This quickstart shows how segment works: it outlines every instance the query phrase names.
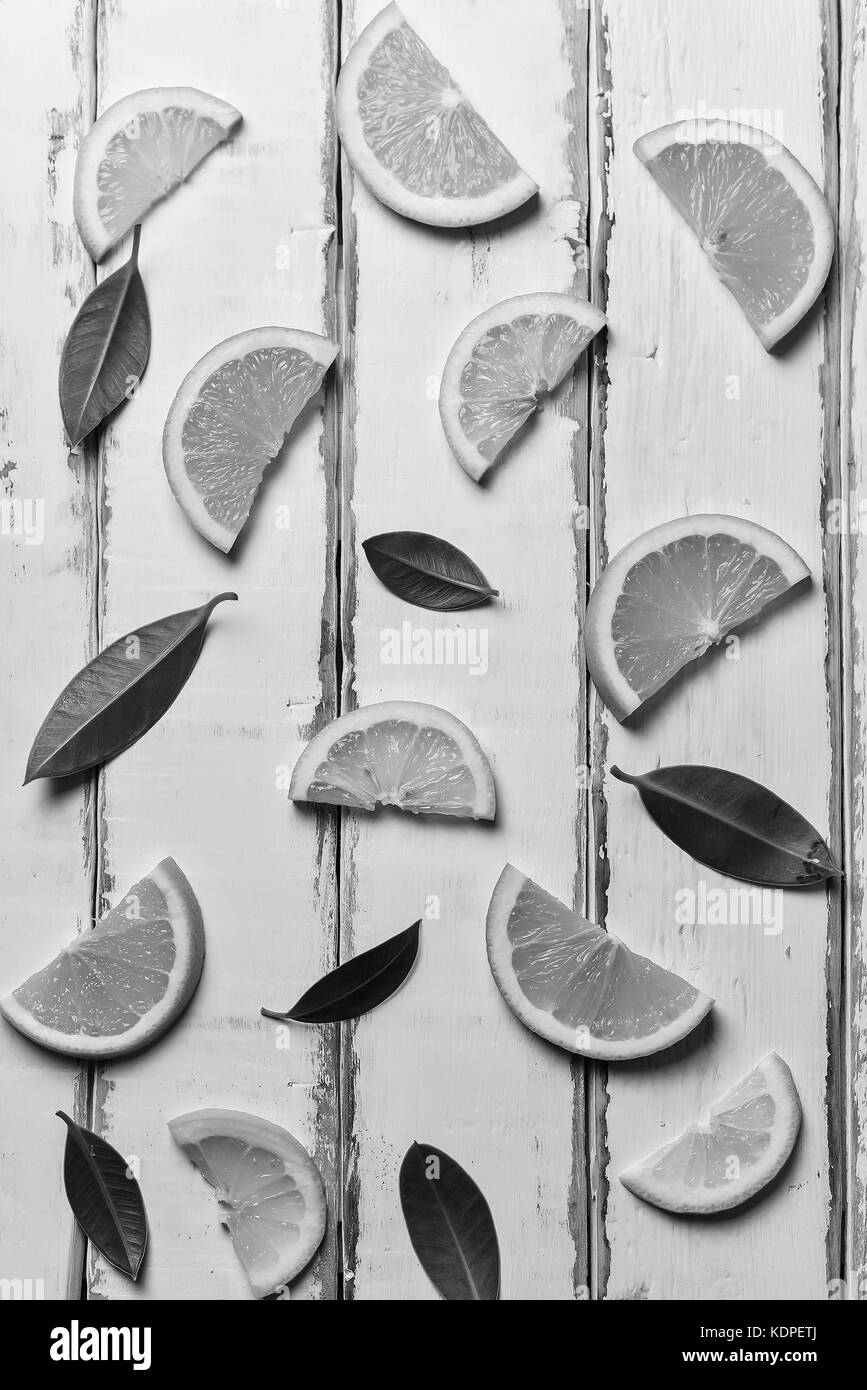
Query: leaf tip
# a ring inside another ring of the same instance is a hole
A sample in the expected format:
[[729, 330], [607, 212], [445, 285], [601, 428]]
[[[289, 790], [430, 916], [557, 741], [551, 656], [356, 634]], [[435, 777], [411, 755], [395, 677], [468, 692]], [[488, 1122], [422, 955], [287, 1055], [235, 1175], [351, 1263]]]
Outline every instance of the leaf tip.
[[130, 257], [130, 262], [133, 266], [137, 265], [138, 258], [141, 239], [141, 234], [142, 228], [141, 223], [137, 223], [134, 227], [132, 247]]
[[612, 777], [625, 783], [632, 783], [635, 779], [628, 774], [624, 773], [618, 766], [612, 765], [610, 772]]

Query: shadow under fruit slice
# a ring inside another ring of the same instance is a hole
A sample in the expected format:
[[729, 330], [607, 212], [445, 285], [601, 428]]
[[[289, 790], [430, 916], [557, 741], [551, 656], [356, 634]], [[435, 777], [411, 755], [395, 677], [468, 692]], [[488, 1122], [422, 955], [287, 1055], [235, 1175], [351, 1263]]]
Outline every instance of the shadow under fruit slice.
[[342, 65], [336, 93], [336, 118], [341, 141], [351, 164], [376, 197], [402, 215], [432, 225], [457, 227], [487, 222], [519, 207], [538, 191], [537, 183], [525, 172], [457, 86], [452, 77], [406, 21], [397, 4], [389, 4], [363, 30]]
[[229, 552], [246, 522], [266, 468], [278, 457], [298, 416], [320, 387], [327, 371], [337, 356], [337, 345], [318, 335], [288, 328], [261, 327], [238, 334], [216, 345], [192, 368], [180, 386], [168, 414], [163, 433], [163, 460], [169, 482], [177, 501], [194, 527], [209, 541], [223, 552]]
[[120, 903], [98, 922], [93, 931], [78, 936], [49, 964], [0, 1001], [0, 1010], [9, 1022], [33, 1041], [51, 1050], [78, 1057], [101, 1058], [124, 1056], [146, 1046], [170, 1028], [189, 1003], [199, 983], [205, 955], [205, 935], [200, 908], [190, 884], [173, 859], [167, 858], [130, 889]]
[[633, 145], [636, 154], [695, 234], [718, 277], [735, 298], [765, 348], [770, 349], [803, 318], [825, 284], [833, 255], [835, 234], [830, 210], [817, 184], [790, 151], [764, 131], [729, 122], [698, 119], [674, 123], [644, 135]]
[[216, 1192], [222, 1211], [222, 1218], [255, 1296], [263, 1298], [287, 1284], [306, 1266], [321, 1243], [326, 1228], [326, 1199], [320, 1171], [306, 1150], [292, 1134], [266, 1119], [235, 1110], [201, 1109], [168, 1121], [172, 1137]]
[[621, 722], [668, 683], [683, 668], [809, 576], [809, 570], [795, 550], [774, 533], [741, 517], [710, 514], [678, 518], [647, 531], [621, 550], [602, 572], [588, 603], [583, 641], [588, 669], [601, 698]]
[[528, 1028], [563, 1049], [596, 1059], [615, 1061], [648, 1056], [673, 1045], [691, 1032], [709, 1012], [714, 1001], [679, 976], [628, 949], [618, 938], [582, 918], [511, 865], [505, 867], [495, 887], [487, 914], [486, 941], [489, 964], [496, 983], [509, 1007]]
[[602, 312], [586, 301], [559, 293], [537, 293], [514, 297], [495, 305], [470, 322], [451, 348], [442, 377], [439, 402], [441, 420], [450, 448], [465, 471], [478, 482], [540, 406], [541, 400], [561, 384], [606, 320]]
[[373, 811], [377, 805], [395, 806], [404, 811], [489, 820], [494, 820], [496, 802], [492, 770], [474, 734], [457, 718], [441, 708], [413, 701], [391, 701], [359, 708], [331, 722], [312, 739], [296, 764], [289, 787], [291, 800], [339, 805]]
[[234, 133], [242, 118], [239, 110], [214, 96], [191, 87], [157, 87], [133, 92], [111, 105], [93, 125], [80, 145], [76, 163], [74, 190], [74, 215], [84, 244], [94, 260], [99, 261], [114, 244], [159, 201], [166, 197], [210, 152]]
[[681, 1135], [620, 1175], [621, 1182], [635, 1195], [656, 1206], [678, 1214], [708, 1215], [733, 1208], [753, 1197], [776, 1176], [792, 1153], [801, 1123], [801, 1103], [788, 1065], [773, 1051], [711, 1107], [706, 1122], [690, 1124]]

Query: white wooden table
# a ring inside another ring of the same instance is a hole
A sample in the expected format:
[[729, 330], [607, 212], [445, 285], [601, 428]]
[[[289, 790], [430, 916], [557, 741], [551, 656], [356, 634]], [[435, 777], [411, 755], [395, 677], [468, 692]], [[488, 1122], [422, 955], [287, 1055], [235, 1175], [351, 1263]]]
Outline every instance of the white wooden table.
[[[5, 0], [0, 11], [0, 496], [4, 671], [0, 763], [1, 992], [42, 964], [165, 854], [174, 854], [200, 896], [209, 941], [205, 975], [190, 1012], [161, 1044], [139, 1057], [86, 1072], [0, 1030], [0, 1279], [34, 1280], [46, 1298], [249, 1298], [208, 1188], [169, 1139], [167, 1117], [208, 1103], [258, 1111], [289, 1127], [311, 1148], [327, 1178], [331, 1218], [323, 1249], [292, 1297], [426, 1300], [436, 1296], [412, 1252], [396, 1198], [399, 1160], [414, 1137], [448, 1150], [482, 1185], [499, 1230], [505, 1299], [824, 1299], [867, 1280], [867, 974], [862, 916], [867, 848], [863, 784], [867, 686], [862, 532], [867, 501], [867, 319], [861, 297], [867, 203], [865, 0], [700, 0], [403, 0], [404, 13], [463, 83], [542, 191], [538, 208], [503, 231], [438, 232], [403, 220], [376, 203], [340, 161], [331, 104], [338, 59], [381, 0], [279, 0]], [[141, 263], [154, 323], [151, 360], [140, 390], [92, 449], [67, 457], [55, 387], [62, 338], [96, 276], [71, 218], [75, 150], [98, 110], [137, 87], [194, 84], [239, 106], [245, 125], [144, 226]], [[807, 559], [812, 591], [769, 619], [735, 653], [707, 658], [638, 729], [619, 728], [588, 689], [580, 643], [585, 596], [604, 559], [642, 529], [688, 511], [736, 512], [777, 530]], [[808, 166], [838, 212], [840, 243], [828, 295], [784, 353], [767, 356], [630, 147], [640, 133], [680, 116], [717, 112], [771, 129]], [[543, 1045], [508, 1014], [486, 968], [483, 924], [491, 888], [506, 859], [718, 998], [710, 1028], [660, 1060], [605, 1070]], [[338, 388], [297, 427], [288, 458], [268, 480], [236, 559], [228, 560], [196, 537], [173, 501], [160, 463], [161, 426], [179, 380], [211, 344], [246, 327], [276, 322], [344, 337]], [[678, 761], [708, 762], [756, 777], [796, 804], [846, 858], [846, 887], [786, 897], [784, 927], [677, 925], [674, 893], [719, 881], [664, 841], [609, 765], [640, 771]], [[492, 755], [502, 808], [495, 828], [298, 810], [282, 785], [307, 737], [342, 708], [402, 696], [444, 705], [466, 721]], [[437, 380], [451, 342], [474, 313], [512, 293], [573, 289], [607, 310], [608, 338], [487, 487], [473, 485], [452, 460], [437, 419]], [[59, 689], [107, 641], [229, 587], [241, 601], [217, 611], [195, 675], [159, 726], [94, 780], [20, 787], [31, 736]], [[621, 1169], [675, 1133], [772, 1047], [792, 1065], [806, 1117], [795, 1160], [764, 1201], [721, 1222], [676, 1221], [634, 1199], [616, 1180]], [[503, 593], [502, 601], [465, 619], [488, 634], [488, 669], [383, 664], [382, 632], [432, 617], [401, 605], [376, 582], [359, 547], [366, 536], [399, 527], [435, 531], [468, 550]], [[146, 1272], [136, 1288], [81, 1245], [61, 1187], [62, 1107], [137, 1161], [152, 1228]], [[276, 1028], [258, 1009], [288, 1003], [330, 967], [425, 915], [422, 954], [413, 982], [381, 1010], [341, 1029]], [[44, 537], [19, 529], [42, 508]]]

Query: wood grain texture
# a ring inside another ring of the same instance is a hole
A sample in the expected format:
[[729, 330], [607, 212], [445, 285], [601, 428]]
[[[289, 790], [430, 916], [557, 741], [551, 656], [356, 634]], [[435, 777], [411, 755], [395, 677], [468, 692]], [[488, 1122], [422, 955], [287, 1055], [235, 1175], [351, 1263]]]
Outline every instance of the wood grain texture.
[[842, 538], [844, 618], [844, 685], [846, 745], [846, 882], [845, 945], [848, 970], [846, 999], [847, 1113], [848, 1164], [846, 1173], [845, 1290], [849, 1299], [867, 1297], [867, 929], [864, 919], [867, 837], [864, 778], [867, 765], [867, 653], [865, 649], [865, 536], [867, 532], [867, 432], [862, 412], [867, 379], [863, 285], [867, 252], [864, 238], [867, 225], [867, 138], [863, 112], [867, 81], [865, 62], [867, 8], [862, 0], [846, 0], [841, 12], [840, 203], [839, 221], [841, 325], [841, 449], [844, 480], [839, 495], [828, 499], [827, 526]]
[[[413, 1138], [442, 1147], [472, 1174], [490, 1202], [503, 1252], [503, 1298], [570, 1299], [586, 1284], [583, 1103], [580, 1074], [565, 1053], [545, 1045], [511, 1017], [488, 973], [483, 927], [490, 891], [508, 859], [567, 901], [583, 901], [584, 685], [578, 650], [579, 616], [585, 581], [586, 377], [582, 367], [573, 390], [551, 405], [483, 488], [464, 476], [442, 436], [437, 407], [440, 371], [458, 332], [482, 309], [520, 291], [583, 289], [586, 271], [586, 142], [584, 137], [586, 10], [548, 0], [529, 6], [522, 0], [405, 0], [404, 13], [542, 188], [540, 201], [504, 228], [445, 233], [405, 221], [379, 205], [344, 165], [347, 359], [344, 411], [343, 494], [344, 699], [347, 706], [405, 697], [445, 706], [472, 727], [492, 761], [499, 797], [496, 827], [389, 814], [345, 815], [342, 844], [341, 953], [350, 957], [407, 925], [436, 900], [440, 916], [425, 920], [417, 969], [403, 990], [382, 1008], [345, 1030], [343, 1118], [346, 1289], [351, 1298], [431, 1299], [436, 1295], [413, 1254], [398, 1203], [397, 1176], [402, 1157]], [[360, 549], [363, 538], [392, 529], [431, 530], [470, 552], [503, 597], [495, 606], [460, 616], [462, 625], [486, 634], [488, 670], [473, 676], [466, 666], [383, 665], [382, 635], [408, 621], [417, 630], [450, 625], [435, 615], [403, 605], [376, 581]], [[344, 6], [343, 52], [380, 7], [378, 0], [354, 0]]]
[[[597, 894], [611, 930], [718, 999], [710, 1024], [675, 1052], [643, 1065], [609, 1070], [605, 1116], [608, 1189], [599, 1283], [608, 1298], [825, 1298], [840, 1246], [831, 1195], [840, 1154], [829, 1147], [829, 1017], [838, 987], [838, 901], [824, 892], [786, 895], [780, 934], [766, 934], [761, 926], [679, 926], [674, 916], [677, 890], [735, 886], [691, 862], [658, 833], [632, 790], [607, 778], [612, 762], [632, 772], [677, 762], [710, 763], [757, 778], [799, 807], [833, 841], [838, 839], [836, 633], [826, 631], [826, 602], [835, 582], [822, 524], [828, 434], [835, 412], [822, 390], [837, 373], [836, 345], [819, 311], [781, 354], [767, 356], [684, 225], [631, 151], [634, 138], [670, 120], [717, 110], [772, 129], [821, 182], [834, 95], [826, 90], [826, 17], [819, 3], [695, 5], [685, 0], [602, 0], [595, 9], [592, 51], [599, 55], [603, 163], [593, 200], [607, 264], [609, 332], [597, 487], [596, 552], [600, 561], [650, 526], [688, 512], [714, 511], [746, 516], [777, 531], [803, 555], [814, 576], [812, 590], [744, 636], [732, 661], [721, 651], [705, 659], [634, 727], [624, 729], [595, 707], [594, 776], [602, 791], [594, 850], [599, 859]], [[673, 1136], [772, 1048], [791, 1064], [804, 1106], [804, 1129], [793, 1161], [761, 1202], [723, 1222], [677, 1221], [633, 1198], [619, 1183], [617, 1173]]]
[[[26, 754], [41, 718], [65, 682], [93, 653], [92, 607], [94, 591], [93, 460], [82, 453], [69, 457], [56, 393], [60, 348], [75, 312], [92, 285], [92, 270], [72, 220], [72, 182], [77, 144], [90, 122], [93, 97], [92, 5], [66, 0], [13, 0], [3, 6], [0, 52], [0, 148], [6, 193], [0, 229], [0, 581], [3, 609], [3, 706], [0, 796], [3, 958], [0, 992], [5, 995], [90, 924], [94, 865], [93, 796], [88, 779], [56, 788], [44, 782], [21, 789]], [[0, 1280], [31, 1280], [31, 1296], [52, 1299], [78, 1295], [82, 1253], [62, 1186], [63, 1129], [53, 1112], [62, 1107], [84, 1118], [85, 1091], [79, 1067], [29, 1044], [4, 1022], [0, 1034], [0, 1090], [3, 1115], [0, 1155]]]
[[[103, 10], [98, 42], [100, 110], [128, 91], [154, 84], [198, 86], [238, 105], [245, 119], [239, 135], [216, 153], [144, 223], [141, 262], [153, 322], [153, 348], [143, 383], [106, 436], [102, 461], [102, 642], [108, 642], [148, 619], [194, 605], [225, 588], [237, 590], [240, 601], [215, 612], [196, 671], [176, 703], [155, 729], [103, 772], [101, 805], [102, 895], [111, 904], [163, 855], [172, 853], [189, 878], [203, 910], [208, 950], [203, 978], [190, 1010], [165, 1040], [143, 1055], [99, 1071], [93, 1117], [100, 1132], [125, 1154], [138, 1156], [152, 1239], [143, 1277], [135, 1291], [95, 1256], [90, 1262], [92, 1297], [251, 1298], [212, 1192], [169, 1137], [167, 1119], [203, 1105], [249, 1110], [287, 1127], [316, 1155], [335, 1211], [336, 1127], [335, 1051], [327, 1030], [280, 1027], [259, 1017], [260, 1005], [284, 1006], [335, 963], [334, 835], [327, 815], [301, 814], [287, 803], [287, 777], [307, 736], [334, 710], [334, 455], [331, 383], [297, 422], [284, 457], [270, 470], [236, 554], [227, 559], [194, 533], [175, 502], [163, 473], [160, 444], [163, 421], [182, 377], [210, 346], [243, 329], [274, 323], [335, 335], [333, 235], [336, 152], [331, 116], [336, 7], [321, 0], [265, 5], [242, 0], [128, 0]], [[320, 1255], [292, 1289], [291, 1297], [333, 1298], [336, 1291], [336, 1224], [332, 1224]]]

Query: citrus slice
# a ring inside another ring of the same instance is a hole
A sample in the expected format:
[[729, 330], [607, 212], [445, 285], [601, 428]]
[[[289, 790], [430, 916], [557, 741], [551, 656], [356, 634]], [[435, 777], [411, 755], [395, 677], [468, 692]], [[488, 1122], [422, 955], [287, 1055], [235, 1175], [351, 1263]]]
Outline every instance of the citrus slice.
[[191, 523], [207, 540], [226, 553], [231, 549], [246, 521], [266, 468], [279, 455], [295, 420], [318, 390], [339, 348], [323, 336], [276, 326], [245, 331], [216, 345], [187, 374], [172, 403], [163, 432], [163, 461], [172, 491]]
[[684, 667], [810, 575], [801, 557], [776, 534], [743, 518], [710, 514], [682, 517], [649, 530], [626, 546], [605, 568], [592, 593], [586, 612], [584, 641], [587, 666], [599, 694], [620, 721], [626, 718]]
[[706, 1123], [689, 1125], [680, 1136], [619, 1176], [622, 1183], [635, 1195], [660, 1208], [682, 1214], [710, 1214], [730, 1209], [750, 1199], [780, 1171], [793, 1150], [801, 1122], [801, 1103], [788, 1065], [773, 1051], [710, 1108]]
[[262, 1298], [285, 1286], [306, 1266], [321, 1243], [326, 1228], [326, 1199], [320, 1171], [306, 1150], [293, 1135], [270, 1121], [237, 1110], [201, 1109], [168, 1121], [172, 1137], [216, 1192], [222, 1211], [222, 1221], [232, 1237], [233, 1245], [255, 1295]]
[[633, 952], [618, 939], [576, 914], [514, 867], [507, 864], [495, 887], [487, 914], [486, 939], [488, 959], [495, 982], [509, 1007], [528, 1028], [559, 1047], [591, 1058], [612, 1061], [644, 1057], [673, 1045], [692, 1031], [711, 1009], [714, 1001], [679, 976]]
[[396, 4], [389, 5], [364, 29], [345, 60], [337, 85], [336, 115], [339, 134], [351, 165], [378, 199], [404, 216], [433, 225], [454, 227], [483, 223], [506, 214], [524, 203], [539, 190], [457, 86], [451, 75], [415, 33]]
[[541, 398], [556, 388], [572, 370], [579, 356], [606, 322], [605, 316], [589, 302], [558, 293], [538, 293], [514, 297], [493, 306], [473, 320], [459, 336], [448, 356], [441, 384], [439, 403], [442, 422], [451, 450], [468, 474], [478, 481], [539, 407]]
[[292, 775], [289, 792], [291, 800], [339, 805], [373, 811], [378, 804], [397, 807], [404, 811], [491, 820], [495, 817], [495, 789], [490, 765], [473, 733], [449, 712], [431, 705], [408, 701], [392, 701], [359, 708], [334, 720], [316, 735], [299, 758]]
[[77, 937], [64, 951], [0, 1002], [0, 1011], [20, 1032], [48, 1049], [77, 1057], [116, 1057], [138, 1050], [164, 1033], [185, 1009], [196, 990], [204, 963], [205, 939], [200, 907], [186, 878], [173, 859], [166, 858], [130, 889], [121, 902], [96, 924], [94, 930]]
[[237, 109], [212, 95], [191, 87], [160, 87], [137, 91], [116, 102], [103, 113], [82, 141], [77, 157], [74, 187], [74, 216], [86, 248], [97, 262], [159, 201], [179, 185], [212, 150], [232, 135], [243, 117]]
[[719, 278], [734, 296], [765, 348], [770, 349], [802, 319], [824, 287], [834, 251], [834, 227], [829, 208], [817, 184], [790, 151], [765, 132], [725, 121], [694, 120], [671, 124], [642, 136], [633, 146], [636, 154], [695, 233]]

